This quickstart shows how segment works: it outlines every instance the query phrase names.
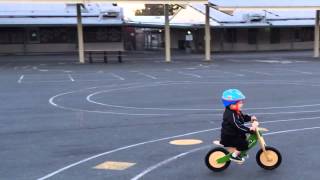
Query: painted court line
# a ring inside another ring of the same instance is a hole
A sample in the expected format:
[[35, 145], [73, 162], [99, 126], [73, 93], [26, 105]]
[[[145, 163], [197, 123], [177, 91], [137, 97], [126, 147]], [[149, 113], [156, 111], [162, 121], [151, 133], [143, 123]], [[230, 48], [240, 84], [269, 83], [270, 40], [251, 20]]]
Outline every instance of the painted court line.
[[110, 73], [112, 76], [120, 80], [124, 80], [126, 79], [116, 74], [112, 73]]
[[157, 79], [159, 79], [154, 76], [147, 74], [145, 73], [139, 72], [137, 73], [141, 75], [155, 80]]
[[[156, 139], [148, 141], [138, 143], [127, 146], [122, 147], [109, 151], [99, 154], [92, 156], [77, 162], [64, 167], [51, 173], [46, 175], [46, 176], [40, 178], [37, 180], [44, 180], [49, 178], [53, 176], [69, 169], [78, 165], [97, 158], [120, 151], [143, 145], [153, 143], [171, 139], [183, 137], [207, 132], [216, 131], [220, 130], [222, 128], [218, 127], [220, 128], [215, 128], [198, 131], [188, 133], [184, 134], [177, 135], [169, 137], [165, 137], [160, 139]], [[286, 121], [284, 122], [288, 122], [291, 120], [289, 119], [285, 120], [278, 120], [270, 121], [260, 122], [261, 124], [268, 123], [276, 123]], [[292, 119], [293, 121], [302, 120], [306, 119], [307, 118], [303, 118], [299, 119]], [[314, 117], [312, 118], [308, 118], [311, 119], [320, 119], [320, 117]], [[289, 130], [292, 131], [294, 130]], [[274, 133], [276, 132], [271, 132]]]
[[294, 72], [308, 75], [312, 75], [314, 73], [302, 71], [289, 69], [279, 69], [278, 67], [279, 70], [284, 71]]
[[201, 76], [196, 74], [190, 73], [185, 73], [180, 71], [177, 73], [184, 75], [190, 76], [198, 78], [201, 78]]
[[24, 77], [24, 75], [21, 75], [18, 81], [16, 82], [21, 83], [22, 83], [22, 81]]
[[269, 73], [254, 71], [248, 70], [242, 69], [244, 70], [240, 70], [246, 72], [259, 74], [264, 75], [271, 76], [273, 75]]
[[[197, 148], [191, 150], [177, 155], [160, 162], [152, 166], [151, 166], [140, 173], [132, 178], [130, 179], [133, 180], [138, 180], [147, 174], [156, 169], [160, 168], [160, 167], [170, 163], [171, 162], [188, 155], [195, 152], [210, 148], [212, 146], [210, 145], [206, 145], [208, 146], [204, 146]], [[294, 129], [289, 130], [279, 131], [267, 133], [263, 134], [266, 136], [269, 135], [282, 134], [286, 133], [303, 131], [308, 130], [320, 129], [320, 127], [312, 127], [308, 128]]]
[[72, 78], [71, 74], [68, 74], [69, 79], [73, 82], [75, 81], [73, 77]]

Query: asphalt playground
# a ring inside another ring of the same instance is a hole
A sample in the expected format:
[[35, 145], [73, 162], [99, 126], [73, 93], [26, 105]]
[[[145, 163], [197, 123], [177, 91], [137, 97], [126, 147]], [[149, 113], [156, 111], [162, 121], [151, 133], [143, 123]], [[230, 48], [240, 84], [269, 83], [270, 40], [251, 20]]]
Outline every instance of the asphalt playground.
[[[258, 179], [265, 180], [303, 180], [319, 180], [320, 126], [320, 59], [311, 58], [313, 52], [304, 51], [300, 52], [277, 52], [255, 53], [221, 54], [214, 55], [214, 61], [209, 63], [202, 61], [203, 56], [195, 54], [191, 55], [177, 54], [171, 63], [164, 63], [162, 54], [152, 52], [137, 54], [128, 54], [121, 64], [111, 60], [109, 64], [99, 63], [81, 65], [76, 62], [76, 56], [69, 55], [35, 56], [0, 56], [0, 157], [1, 161], [0, 172], [0, 180], [136, 180], [140, 179], [151, 180], [229, 180], [233, 179], [244, 180]], [[220, 173], [211, 172], [205, 165], [204, 158], [207, 152], [216, 146], [211, 142], [219, 138], [223, 109], [220, 99], [222, 92], [230, 88], [238, 88], [247, 96], [244, 112], [257, 116], [262, 126], [271, 130], [265, 134], [266, 144], [275, 147], [282, 153], [282, 165], [274, 171], [265, 171], [256, 164], [255, 157], [258, 147], [249, 152], [250, 157], [243, 165], [233, 164], [225, 171]]]

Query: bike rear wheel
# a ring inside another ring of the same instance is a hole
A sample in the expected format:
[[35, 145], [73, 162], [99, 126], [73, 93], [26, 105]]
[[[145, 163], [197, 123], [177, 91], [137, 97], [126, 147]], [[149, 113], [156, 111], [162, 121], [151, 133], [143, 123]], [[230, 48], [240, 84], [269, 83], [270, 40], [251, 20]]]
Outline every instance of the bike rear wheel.
[[207, 167], [211, 170], [215, 172], [219, 172], [225, 170], [230, 165], [230, 161], [228, 161], [224, 163], [218, 163], [217, 160], [225, 156], [229, 153], [226, 149], [222, 148], [215, 148], [211, 150], [207, 153], [207, 154], [205, 158], [205, 162]]

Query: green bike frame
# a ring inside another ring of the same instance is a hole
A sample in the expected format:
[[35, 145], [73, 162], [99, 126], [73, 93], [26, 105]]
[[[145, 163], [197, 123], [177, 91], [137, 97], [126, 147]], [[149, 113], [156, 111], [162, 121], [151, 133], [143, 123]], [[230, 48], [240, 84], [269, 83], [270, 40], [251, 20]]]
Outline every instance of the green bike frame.
[[[251, 135], [247, 138], [248, 144], [249, 142], [248, 148], [249, 149], [245, 151], [241, 151], [241, 152], [240, 156], [242, 157], [246, 156], [247, 152], [258, 143], [260, 137], [261, 138], [262, 138], [262, 134], [260, 131], [258, 135], [258, 133], [254, 134], [249, 134]], [[217, 159], [217, 163], [221, 164], [230, 161], [230, 156], [231, 158], [232, 153], [230, 153], [225, 156], [221, 158]], [[263, 141], [264, 143], [264, 140]]]

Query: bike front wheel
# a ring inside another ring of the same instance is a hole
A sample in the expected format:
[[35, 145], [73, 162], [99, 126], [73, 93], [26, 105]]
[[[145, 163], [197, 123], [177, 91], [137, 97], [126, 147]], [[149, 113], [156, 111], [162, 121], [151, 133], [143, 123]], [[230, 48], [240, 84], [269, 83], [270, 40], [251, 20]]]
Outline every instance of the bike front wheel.
[[259, 166], [264, 169], [269, 170], [273, 170], [279, 167], [282, 161], [282, 158], [280, 153], [276, 148], [268, 146], [265, 147], [266, 151], [265, 153], [261, 148], [257, 153], [256, 156], [256, 160]]

